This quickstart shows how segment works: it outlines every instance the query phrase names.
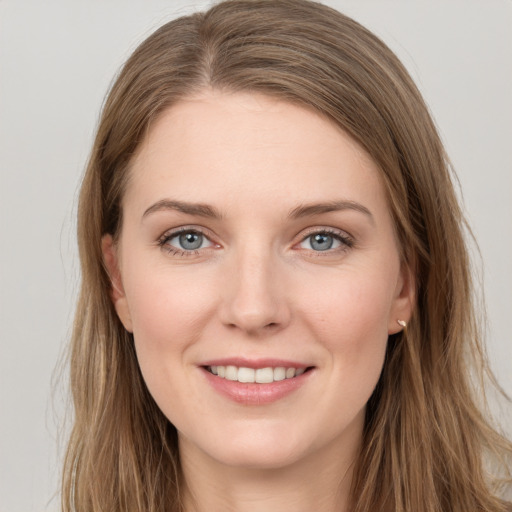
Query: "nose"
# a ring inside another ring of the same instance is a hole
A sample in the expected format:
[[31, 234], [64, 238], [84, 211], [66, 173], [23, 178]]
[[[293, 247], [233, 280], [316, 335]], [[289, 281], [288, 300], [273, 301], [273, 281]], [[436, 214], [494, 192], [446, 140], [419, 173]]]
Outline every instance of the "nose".
[[226, 270], [223, 281], [222, 302], [219, 309], [219, 313], [222, 323], [232, 329], [238, 329], [252, 336], [259, 337], [282, 330], [289, 324], [291, 316], [290, 308], [286, 296], [282, 273], [276, 260], [271, 254], [258, 253], [247, 250], [235, 256]]

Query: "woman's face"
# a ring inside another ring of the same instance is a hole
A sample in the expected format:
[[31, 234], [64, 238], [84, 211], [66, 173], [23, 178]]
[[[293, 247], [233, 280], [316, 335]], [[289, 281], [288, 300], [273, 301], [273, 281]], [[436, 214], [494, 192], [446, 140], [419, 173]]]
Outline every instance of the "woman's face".
[[118, 244], [114, 247], [108, 235], [103, 242], [105, 259], [113, 280], [113, 299], [124, 326], [133, 333], [139, 364], [147, 386], [162, 411], [178, 429], [181, 451], [225, 464], [248, 467], [279, 467], [320, 454], [354, 452], [360, 439], [365, 407], [381, 373], [388, 335], [401, 329], [396, 319], [409, 319], [412, 289], [406, 270], [400, 266], [399, 252], [379, 170], [363, 149], [335, 125], [309, 110], [260, 95], [207, 92], [174, 105], [159, 118], [135, 156], [123, 204], [123, 226]]

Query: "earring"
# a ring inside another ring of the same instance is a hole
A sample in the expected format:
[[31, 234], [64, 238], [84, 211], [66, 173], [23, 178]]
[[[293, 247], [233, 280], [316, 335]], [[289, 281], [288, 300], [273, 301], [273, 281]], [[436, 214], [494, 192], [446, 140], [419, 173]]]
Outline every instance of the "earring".
[[406, 328], [407, 324], [404, 320], [399, 319], [398, 318], [397, 323], [404, 328]]

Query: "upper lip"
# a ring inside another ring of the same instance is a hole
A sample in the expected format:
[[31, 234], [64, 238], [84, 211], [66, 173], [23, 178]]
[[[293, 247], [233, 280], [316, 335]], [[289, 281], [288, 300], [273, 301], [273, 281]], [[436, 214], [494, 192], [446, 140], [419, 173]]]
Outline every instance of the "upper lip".
[[280, 367], [300, 369], [305, 369], [313, 365], [295, 361], [276, 358], [262, 358], [248, 359], [240, 357], [230, 357], [228, 358], [221, 358], [208, 360], [201, 363], [198, 365], [203, 367], [212, 366], [230, 366], [243, 367], [255, 369], [271, 367]]

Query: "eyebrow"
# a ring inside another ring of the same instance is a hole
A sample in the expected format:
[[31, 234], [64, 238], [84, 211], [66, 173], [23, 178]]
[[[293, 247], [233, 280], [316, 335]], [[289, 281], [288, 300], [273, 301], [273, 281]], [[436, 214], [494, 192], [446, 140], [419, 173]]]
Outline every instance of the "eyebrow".
[[157, 202], [144, 211], [142, 218], [143, 219], [152, 213], [160, 211], [172, 210], [191, 215], [216, 219], [220, 219], [222, 216], [218, 210], [208, 204], [198, 203], [192, 203], [169, 199], [164, 199]]
[[375, 220], [370, 210], [363, 205], [354, 201], [348, 200], [336, 200], [323, 203], [317, 203], [301, 205], [291, 210], [288, 215], [291, 218], [295, 219], [327, 213], [338, 211], [353, 210], [361, 213], [369, 217], [369, 220], [374, 224]]
[[[288, 215], [289, 218], [296, 219], [328, 213], [337, 211], [352, 210], [362, 213], [369, 217], [370, 221], [374, 224], [374, 218], [370, 210], [361, 204], [350, 200], [338, 200], [322, 203], [316, 203], [301, 205], [291, 210]], [[215, 219], [221, 219], [223, 215], [214, 207], [204, 203], [193, 203], [169, 199], [162, 199], [145, 210], [142, 217], [143, 219], [154, 212], [170, 210], [192, 215]]]

